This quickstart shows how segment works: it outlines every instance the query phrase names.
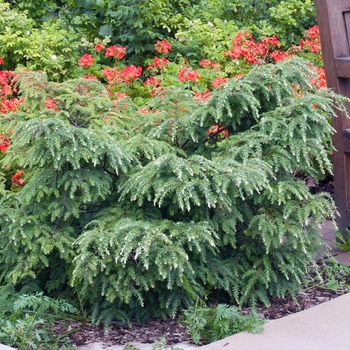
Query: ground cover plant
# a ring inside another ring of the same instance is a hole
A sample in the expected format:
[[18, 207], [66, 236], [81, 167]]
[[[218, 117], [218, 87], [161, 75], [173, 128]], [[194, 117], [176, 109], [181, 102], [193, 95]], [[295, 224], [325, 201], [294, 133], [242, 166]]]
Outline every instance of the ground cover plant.
[[[315, 254], [324, 248], [317, 227], [328, 217], [335, 217], [333, 201], [324, 194], [311, 194], [304, 182], [295, 176], [299, 172], [314, 179], [331, 172], [332, 130], [329, 120], [334, 108], [343, 108], [342, 99], [325, 88], [317, 27], [310, 28], [301, 42], [285, 49], [276, 35], [256, 37], [246, 30], [238, 31], [211, 56], [185, 55], [186, 51], [176, 40], [176, 36], [154, 40], [141, 60], [135, 59], [137, 50], [115, 42], [119, 37], [92, 39], [90, 19], [83, 12], [99, 6], [108, 13], [107, 4], [77, 2], [75, 10], [81, 14], [82, 34], [76, 31], [64, 43], [68, 48], [61, 57], [60, 35], [66, 36], [64, 16], [55, 18], [56, 7], [42, 13], [37, 8], [19, 1], [17, 7], [10, 8], [2, 2], [1, 20], [11, 18], [9, 30], [4, 29], [0, 77], [0, 163], [0, 280], [2, 288], [12, 288], [16, 294], [43, 292], [51, 297], [63, 298], [90, 315], [95, 323], [137, 318], [142, 321], [150, 316], [172, 317], [181, 309], [193, 306], [198, 298], [206, 301], [218, 298], [239, 306], [261, 301], [268, 305], [270, 297], [297, 292], [314, 264]], [[37, 40], [44, 32], [55, 40], [43, 41], [43, 56], [36, 59], [28, 40]], [[17, 26], [18, 13], [29, 34]], [[37, 28], [40, 18], [44, 18], [49, 22]], [[17, 56], [11, 56], [12, 38]], [[20, 3], [30, 12], [20, 13]], [[184, 28], [179, 18], [177, 34]], [[108, 30], [104, 16], [100, 26]], [[33, 23], [29, 14], [39, 20]]]

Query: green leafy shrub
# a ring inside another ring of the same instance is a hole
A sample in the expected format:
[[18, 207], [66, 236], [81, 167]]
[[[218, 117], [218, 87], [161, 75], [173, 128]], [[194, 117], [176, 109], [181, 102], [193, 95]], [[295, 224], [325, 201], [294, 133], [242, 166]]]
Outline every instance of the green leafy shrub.
[[60, 16], [67, 22], [67, 26], [71, 26], [79, 32], [83, 32], [90, 41], [97, 36], [103, 38], [110, 37], [113, 44], [123, 45], [127, 47], [129, 56], [129, 62], [140, 64], [144, 56], [148, 56], [153, 49], [154, 42], [168, 36], [173, 36], [177, 29], [181, 28], [184, 20], [193, 11], [190, 0], [136, 0], [132, 1], [124, 0], [99, 1], [79, 0], [64, 0], [65, 6], [60, 9]]
[[195, 11], [195, 16], [186, 16], [182, 27], [178, 29], [172, 42], [176, 51], [185, 57], [189, 60], [198, 60], [204, 56], [217, 61], [221, 61], [223, 53], [228, 50], [232, 39], [237, 32], [247, 30], [258, 40], [264, 37], [276, 35], [284, 49], [288, 48], [293, 44], [299, 44], [299, 40], [303, 37], [305, 31], [317, 23], [316, 13], [313, 0], [301, 1], [302, 0], [282, 1], [276, 0], [267, 2], [264, 0], [253, 1], [241, 0], [207, 0], [194, 5]]
[[342, 108], [342, 99], [326, 89], [317, 90], [310, 80], [316, 74], [304, 60], [294, 59], [277, 64], [257, 66], [240, 79], [232, 79], [206, 101], [197, 101], [188, 86], [169, 87], [140, 107], [135, 106], [129, 98], [112, 101], [105, 87], [95, 80], [74, 79], [58, 83], [49, 82], [45, 74], [27, 72], [19, 73], [21, 94], [25, 100], [19, 111], [7, 115], [8, 127], [12, 129], [10, 144], [1, 164], [24, 170], [24, 184], [11, 190], [3, 184], [0, 202], [0, 283], [22, 286], [35, 280], [38, 289], [55, 295], [75, 289], [96, 320], [133, 318], [141, 315], [140, 306], [147, 315], [166, 316], [193, 304], [197, 297], [210, 299], [218, 293], [225, 294], [230, 302], [255, 304], [258, 299], [268, 304], [270, 296], [282, 296], [300, 289], [322, 243], [317, 227], [326, 217], [334, 215], [333, 201], [325, 195], [312, 195], [303, 182], [292, 177], [296, 170], [315, 178], [319, 172], [332, 171], [327, 148], [323, 141], [334, 132], [326, 118], [336, 108]]
[[54, 79], [59, 79], [63, 76], [73, 76], [78, 58], [79, 58], [80, 36], [71, 29], [63, 29], [58, 18], [52, 18], [41, 24], [37, 24], [33, 18], [28, 17], [26, 11], [17, 11], [10, 8], [9, 4], [1, 0], [0, 3], [0, 56], [4, 61], [4, 66], [6, 69], [13, 70], [20, 66], [27, 69], [34, 70], [42, 70], [49, 74]]

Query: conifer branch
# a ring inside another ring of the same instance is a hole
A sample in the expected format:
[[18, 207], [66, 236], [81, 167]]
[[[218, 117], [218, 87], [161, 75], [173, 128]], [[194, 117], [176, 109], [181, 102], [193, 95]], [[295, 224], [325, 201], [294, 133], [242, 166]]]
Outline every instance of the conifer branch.
[[226, 126], [225, 127], [220, 129], [218, 127], [218, 130], [214, 132], [209, 134], [202, 142], [203, 143], [205, 143], [227, 129], [233, 125], [230, 124]]
[[119, 176], [116, 172], [110, 171], [112, 170], [107, 169], [107, 153], [106, 155], [105, 153], [104, 158], [103, 170], [109, 174], [115, 177], [119, 178]]
[[189, 138], [185, 139], [179, 146], [180, 149], [181, 147], [181, 149], [189, 142]]

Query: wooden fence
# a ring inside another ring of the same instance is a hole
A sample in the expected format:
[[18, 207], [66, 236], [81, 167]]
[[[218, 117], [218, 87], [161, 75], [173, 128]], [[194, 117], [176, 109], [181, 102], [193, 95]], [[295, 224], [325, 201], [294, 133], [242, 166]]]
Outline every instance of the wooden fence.
[[[317, 14], [319, 27], [327, 86], [339, 94], [350, 97], [350, 0], [315, 0]], [[336, 150], [333, 154], [334, 178], [334, 193], [336, 205], [339, 212], [340, 216], [337, 220], [340, 232], [344, 235], [346, 234], [346, 228], [350, 226], [350, 119], [346, 118], [344, 114], [335, 110], [336, 116], [331, 120], [336, 131], [333, 137], [333, 143]], [[346, 109], [350, 114], [350, 103], [348, 103]]]

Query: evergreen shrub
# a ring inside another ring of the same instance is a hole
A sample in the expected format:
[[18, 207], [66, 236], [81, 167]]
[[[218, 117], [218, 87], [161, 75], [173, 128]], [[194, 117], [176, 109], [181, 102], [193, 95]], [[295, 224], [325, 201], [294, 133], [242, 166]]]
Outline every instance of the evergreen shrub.
[[[270, 296], [282, 296], [300, 289], [322, 246], [322, 241], [317, 228], [328, 217], [334, 217], [334, 203], [324, 194], [311, 194], [303, 181], [292, 176], [298, 171], [315, 178], [318, 173], [331, 171], [328, 141], [333, 130], [327, 119], [335, 107], [343, 109], [342, 98], [326, 89], [318, 89], [309, 81], [317, 73], [303, 60], [295, 58], [275, 64], [258, 65], [243, 77], [232, 79], [205, 101], [195, 101], [193, 92], [185, 86], [168, 87], [140, 108], [132, 104], [130, 98], [112, 101], [103, 84], [91, 79], [76, 79], [58, 83], [50, 82], [44, 73], [24, 72], [18, 74], [20, 94], [26, 100], [17, 111], [6, 115], [11, 137], [7, 152], [2, 154], [0, 193], [0, 281], [2, 285], [13, 285], [18, 290], [25, 288], [61, 296], [66, 292], [77, 293], [93, 314], [95, 321], [137, 317], [174, 315], [179, 308], [192, 306], [197, 298], [209, 299], [220, 295], [239, 305], [261, 301], [268, 305]], [[23, 170], [21, 187], [6, 176], [6, 169]]]

